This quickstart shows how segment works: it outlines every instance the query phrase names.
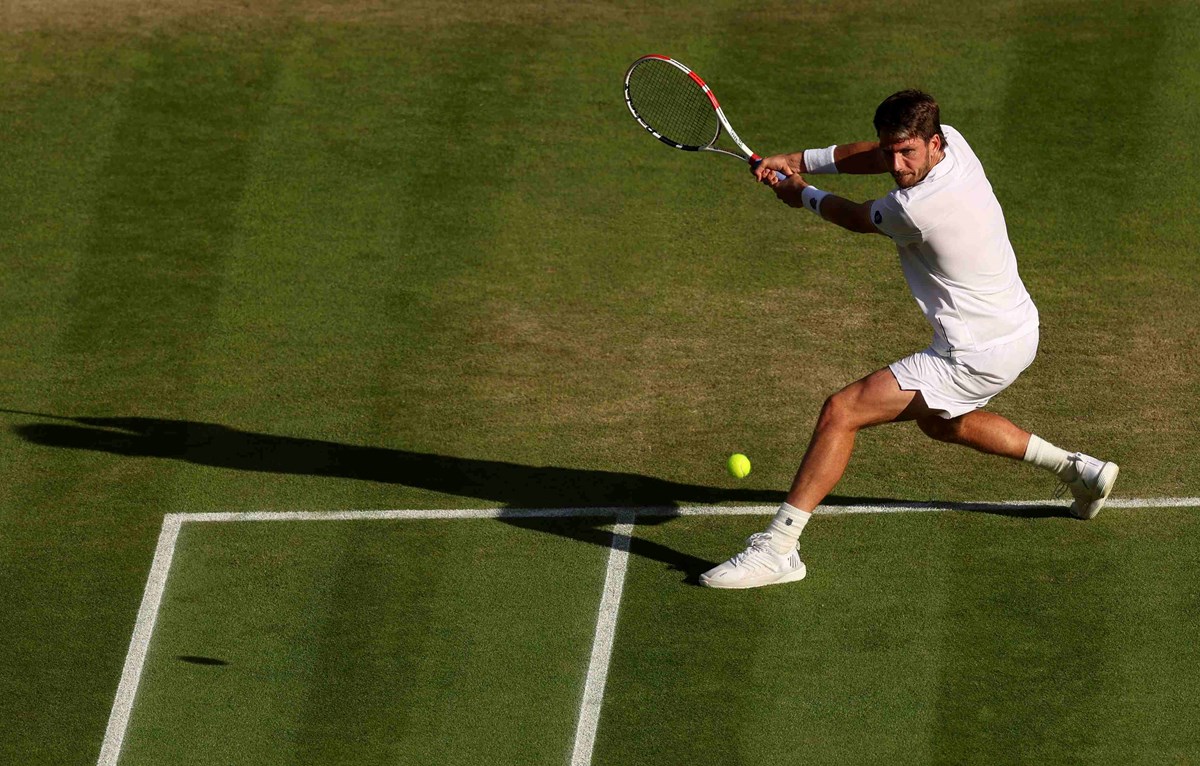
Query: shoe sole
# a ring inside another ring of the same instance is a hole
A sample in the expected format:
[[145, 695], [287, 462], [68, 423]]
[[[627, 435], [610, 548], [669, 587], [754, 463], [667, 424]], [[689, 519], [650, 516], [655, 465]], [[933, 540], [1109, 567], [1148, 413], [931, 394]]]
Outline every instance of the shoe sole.
[[782, 576], [777, 579], [773, 579], [768, 582], [736, 583], [725, 584], [707, 580], [703, 575], [700, 578], [700, 584], [706, 587], [717, 589], [747, 589], [787, 583], [799, 581], [805, 578], [806, 574], [806, 567], [802, 562], [800, 567], [792, 572]]
[[1109, 462], [1102, 468], [1097, 481], [1097, 488], [1100, 492], [1100, 497], [1090, 502], [1082, 512], [1077, 511], [1078, 502], [1074, 503], [1071, 508], [1072, 515], [1083, 520], [1090, 520], [1096, 517], [1104, 505], [1114, 486], [1119, 472], [1119, 465]]

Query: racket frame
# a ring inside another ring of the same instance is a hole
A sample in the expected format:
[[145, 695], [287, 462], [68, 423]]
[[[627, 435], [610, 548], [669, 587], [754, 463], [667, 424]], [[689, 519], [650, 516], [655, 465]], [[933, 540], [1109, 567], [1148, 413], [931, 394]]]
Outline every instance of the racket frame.
[[[651, 54], [641, 57], [632, 63], [625, 74], [624, 83], [624, 96], [628, 109], [637, 122], [657, 139], [671, 147], [686, 151], [710, 151], [738, 158], [755, 166], [761, 162], [762, 158], [747, 147], [731, 126], [712, 90], [699, 75], [685, 65], [667, 56], [656, 54]], [[630, 77], [636, 68], [648, 60], [664, 61], [685, 73], [699, 86], [710, 102], [718, 118], [718, 129], [712, 140], [708, 144], [701, 146], [693, 146], [680, 144], [660, 134], [641, 117], [634, 105], [630, 95]], [[741, 154], [714, 146], [720, 138], [722, 129], [742, 152]]]

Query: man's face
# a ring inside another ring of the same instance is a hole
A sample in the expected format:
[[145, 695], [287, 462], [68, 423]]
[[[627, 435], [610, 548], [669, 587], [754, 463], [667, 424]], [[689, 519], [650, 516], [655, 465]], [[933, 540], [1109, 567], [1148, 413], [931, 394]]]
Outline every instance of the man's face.
[[891, 174], [899, 188], [904, 189], [912, 187], [924, 179], [931, 169], [943, 156], [940, 136], [934, 135], [928, 142], [918, 137], [900, 139], [894, 136], [880, 136], [879, 145]]

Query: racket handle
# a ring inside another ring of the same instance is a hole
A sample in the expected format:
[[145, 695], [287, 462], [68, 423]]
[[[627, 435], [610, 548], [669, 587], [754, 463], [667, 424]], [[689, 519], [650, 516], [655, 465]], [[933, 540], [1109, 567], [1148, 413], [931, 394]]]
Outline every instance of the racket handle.
[[[750, 160], [751, 168], [752, 171], [757, 169], [762, 163], [764, 159], [755, 154]], [[786, 175], [778, 171], [774, 171], [779, 182], [780, 181], [784, 181], [788, 178]]]

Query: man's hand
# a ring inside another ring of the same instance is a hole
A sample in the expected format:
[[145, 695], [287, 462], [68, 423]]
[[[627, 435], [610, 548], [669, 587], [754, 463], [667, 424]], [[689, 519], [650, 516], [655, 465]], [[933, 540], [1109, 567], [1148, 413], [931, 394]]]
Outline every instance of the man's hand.
[[[803, 207], [801, 196], [803, 189], [809, 185], [802, 176], [802, 159], [797, 160], [796, 155], [777, 155], [763, 159], [762, 163], [753, 171], [757, 180], [773, 189], [778, 199], [792, 207]], [[787, 178], [780, 180], [776, 172], [784, 174]]]
[[800, 174], [796, 173], [783, 180], [773, 178], [764, 182], [773, 189], [777, 198], [789, 206], [796, 208], [803, 208], [802, 192], [809, 185]]
[[792, 176], [804, 172], [802, 153], [776, 155], [764, 158], [757, 167], [752, 168], [752, 172], [758, 181], [773, 186], [777, 180], [776, 172], [781, 173], [785, 176]]

